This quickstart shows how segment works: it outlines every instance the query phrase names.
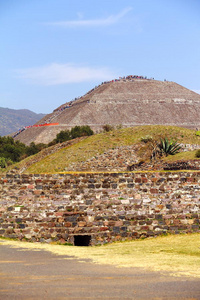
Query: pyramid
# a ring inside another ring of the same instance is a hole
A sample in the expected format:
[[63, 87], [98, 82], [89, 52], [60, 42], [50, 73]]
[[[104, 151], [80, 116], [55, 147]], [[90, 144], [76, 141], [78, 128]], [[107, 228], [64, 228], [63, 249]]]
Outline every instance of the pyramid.
[[47, 143], [53, 140], [60, 131], [72, 128], [77, 125], [88, 125], [96, 132], [101, 131], [103, 125], [108, 124], [115, 126], [120, 125], [124, 127], [128, 127], [140, 125], [171, 125], [194, 129], [200, 127], [200, 95], [174, 82], [166, 81], [160, 81], [152, 79], [146, 79], [141, 76], [126, 76], [128, 77], [103, 83], [79, 98], [64, 104], [57, 108], [50, 114], [47, 115], [38, 122], [35, 127], [31, 127], [24, 130], [19, 134], [14, 137], [26, 144], [30, 144], [32, 141], [36, 143]]

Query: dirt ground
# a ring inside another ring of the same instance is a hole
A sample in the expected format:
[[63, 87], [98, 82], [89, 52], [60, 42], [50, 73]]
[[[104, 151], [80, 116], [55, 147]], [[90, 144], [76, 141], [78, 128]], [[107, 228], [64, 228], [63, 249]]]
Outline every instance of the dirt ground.
[[0, 299], [18, 300], [41, 299], [105, 299], [181, 299], [200, 299], [200, 280], [195, 278], [170, 276], [167, 272], [150, 272], [140, 268], [118, 268], [113, 266], [96, 264], [88, 259], [76, 259], [72, 256], [59, 256], [43, 250], [34, 251], [23, 248], [13, 248], [9, 245], [4, 244], [3, 239], [0, 243]]

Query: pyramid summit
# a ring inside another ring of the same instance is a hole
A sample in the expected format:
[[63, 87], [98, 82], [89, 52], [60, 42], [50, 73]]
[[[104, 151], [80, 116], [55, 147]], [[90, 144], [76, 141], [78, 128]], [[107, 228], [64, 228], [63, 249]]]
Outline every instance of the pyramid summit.
[[89, 125], [93, 130], [97, 132], [102, 129], [102, 125], [109, 124], [113, 126], [121, 125], [124, 127], [130, 127], [140, 125], [171, 125], [194, 129], [200, 127], [200, 95], [174, 82], [149, 79], [143, 76], [129, 75], [129, 76], [105, 82], [94, 88], [81, 97], [66, 103], [55, 109], [52, 113], [47, 115], [43, 118], [34, 126], [27, 128], [14, 137], [27, 144], [33, 141], [37, 144], [41, 142], [46, 143], [52, 141], [61, 130], [69, 129], [77, 125]]

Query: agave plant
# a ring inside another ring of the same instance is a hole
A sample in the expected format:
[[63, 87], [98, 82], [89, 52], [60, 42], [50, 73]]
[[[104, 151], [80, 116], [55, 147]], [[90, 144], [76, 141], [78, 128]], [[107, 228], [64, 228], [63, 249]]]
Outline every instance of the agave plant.
[[177, 142], [172, 140], [170, 141], [166, 138], [162, 139], [161, 139], [159, 144], [158, 145], [159, 148], [162, 154], [164, 154], [166, 156], [170, 155], [174, 155], [174, 154], [178, 153], [181, 148], [181, 147]]

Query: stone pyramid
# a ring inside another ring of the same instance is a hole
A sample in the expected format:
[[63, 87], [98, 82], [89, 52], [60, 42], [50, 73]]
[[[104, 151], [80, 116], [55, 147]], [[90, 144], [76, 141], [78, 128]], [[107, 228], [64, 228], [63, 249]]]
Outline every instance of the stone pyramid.
[[146, 79], [141, 76], [126, 76], [128, 77], [103, 83], [93, 89], [83, 96], [79, 98], [62, 105], [40, 120], [36, 125], [49, 125], [47, 126], [40, 126], [28, 128], [17, 134], [15, 138], [27, 144], [33, 141], [36, 143], [47, 143], [53, 140], [61, 130], [69, 129], [77, 125], [89, 125], [93, 130], [97, 132], [101, 130], [103, 125], [108, 124], [115, 126], [120, 125], [124, 127], [129, 127], [139, 125], [171, 125], [194, 129], [200, 127], [200, 95], [174, 82], [166, 81], [159, 81], [152, 79]]

